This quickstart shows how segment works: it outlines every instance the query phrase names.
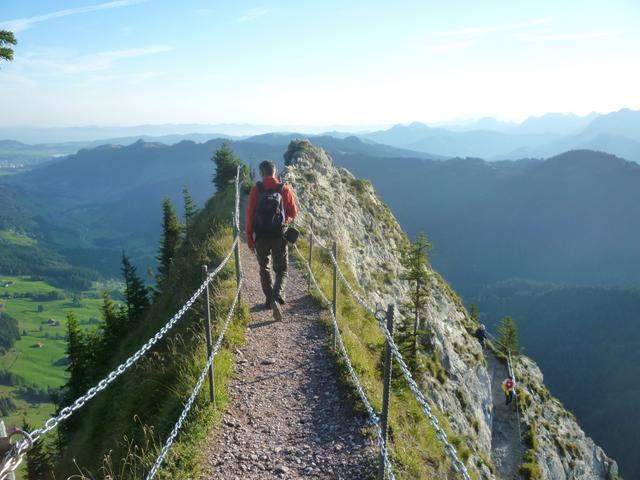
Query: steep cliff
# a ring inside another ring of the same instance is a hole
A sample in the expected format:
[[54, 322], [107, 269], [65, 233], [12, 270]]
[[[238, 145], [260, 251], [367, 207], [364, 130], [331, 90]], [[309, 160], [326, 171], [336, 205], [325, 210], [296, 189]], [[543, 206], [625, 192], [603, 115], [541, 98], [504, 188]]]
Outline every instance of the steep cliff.
[[[447, 419], [451, 429], [462, 441], [458, 446], [466, 450], [465, 464], [480, 478], [571, 479], [616, 479], [618, 466], [585, 435], [573, 416], [563, 408], [560, 402], [552, 397], [544, 385], [542, 375], [533, 361], [521, 356], [515, 369], [520, 381], [520, 404], [523, 411], [519, 428], [516, 414], [496, 400], [496, 382], [501, 382], [504, 366], [501, 360], [488, 351], [484, 353], [472, 335], [476, 327], [458, 297], [436, 272], [433, 272], [429, 304], [423, 316], [421, 328], [429, 333], [421, 340], [421, 355], [430, 369], [420, 380], [421, 387], [435, 408]], [[313, 222], [314, 229], [327, 243], [335, 240], [340, 251], [371, 304], [400, 303], [406, 299], [408, 287], [402, 280], [401, 250], [409, 241], [391, 212], [378, 197], [369, 182], [356, 178], [344, 168], [335, 167], [327, 153], [305, 140], [292, 141], [285, 155], [285, 181], [292, 185], [300, 202], [302, 223]]]

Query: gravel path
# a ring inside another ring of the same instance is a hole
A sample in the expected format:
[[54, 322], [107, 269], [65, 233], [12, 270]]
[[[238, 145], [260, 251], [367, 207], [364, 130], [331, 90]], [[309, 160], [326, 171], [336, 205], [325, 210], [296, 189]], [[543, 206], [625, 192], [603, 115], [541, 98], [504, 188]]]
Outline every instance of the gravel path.
[[501, 385], [508, 375], [508, 368], [489, 352], [487, 356], [488, 368], [491, 376], [493, 401], [492, 444], [492, 459], [497, 469], [499, 478], [506, 480], [517, 480], [521, 478], [518, 472], [519, 467], [522, 462], [524, 451], [524, 447], [520, 442], [515, 408], [513, 403], [505, 406], [505, 397]]
[[320, 321], [322, 311], [307, 294], [306, 280], [291, 261], [286, 291], [287, 303], [283, 308], [283, 322], [274, 322], [271, 311], [263, 308], [264, 297], [260, 287], [257, 262], [246, 246], [242, 244], [245, 279], [243, 298], [250, 306], [252, 314], [244, 349], [236, 351], [237, 370], [230, 384], [230, 401], [221, 426], [211, 434], [206, 446], [206, 464], [201, 479], [299, 479], [303, 478], [356, 480], [375, 478], [375, 452], [371, 441], [362, 435], [363, 419], [355, 418], [338, 388], [327, 345], [327, 333]]

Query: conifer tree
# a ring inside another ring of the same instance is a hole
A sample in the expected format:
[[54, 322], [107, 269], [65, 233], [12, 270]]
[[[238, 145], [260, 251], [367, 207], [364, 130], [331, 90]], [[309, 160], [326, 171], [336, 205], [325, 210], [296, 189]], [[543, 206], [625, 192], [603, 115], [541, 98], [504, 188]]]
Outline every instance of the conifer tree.
[[403, 254], [402, 263], [406, 271], [401, 278], [408, 281], [410, 285], [409, 298], [402, 306], [412, 319], [412, 324], [402, 325], [399, 329], [399, 334], [402, 338], [402, 342], [407, 344], [409, 352], [410, 362], [417, 363], [417, 348], [419, 333], [420, 319], [427, 304], [430, 288], [430, 274], [427, 268], [427, 253], [431, 246], [425, 234], [420, 234], [416, 239], [407, 249]]
[[86, 388], [87, 364], [86, 352], [83, 334], [80, 329], [78, 320], [73, 312], [67, 314], [67, 354], [68, 360], [67, 371], [71, 374], [67, 384], [66, 399], [66, 403], [69, 404], [82, 394]]
[[12, 61], [14, 57], [14, 53], [12, 47], [17, 45], [17, 41], [12, 31], [0, 30], [0, 58], [8, 61]]
[[180, 240], [182, 231], [182, 226], [179, 221], [175, 210], [170, 200], [166, 197], [163, 203], [163, 223], [162, 225], [163, 231], [160, 243], [159, 255], [156, 257], [159, 263], [158, 269], [159, 275], [159, 283], [166, 279], [170, 269], [171, 264], [176, 254]]
[[102, 294], [102, 298], [103, 304], [101, 308], [104, 324], [104, 342], [106, 350], [110, 350], [117, 342], [119, 338], [123, 335], [126, 325], [127, 316], [125, 310], [124, 314], [116, 308], [108, 292], [104, 291]]
[[198, 210], [190, 192], [186, 185], [183, 189], [184, 209], [185, 228], [185, 232], [186, 236], [189, 236], [192, 226], [193, 219], [195, 216]]
[[130, 324], [140, 319], [145, 310], [149, 305], [148, 289], [137, 274], [136, 268], [131, 262], [127, 255], [123, 251], [122, 258], [122, 272], [125, 284], [126, 317]]
[[216, 187], [217, 191], [222, 191], [229, 185], [233, 184], [236, 174], [238, 165], [242, 165], [240, 173], [241, 179], [241, 186], [244, 191], [248, 191], [251, 186], [251, 178], [248, 166], [243, 164], [233, 151], [228, 143], [223, 143], [216, 151], [212, 159], [216, 166], [216, 170], [214, 175], [213, 182]]
[[[33, 443], [32, 448], [27, 452], [26, 461], [27, 480], [50, 480], [54, 478], [52, 473], [53, 467], [53, 462], [51, 457], [43, 447], [43, 440], [39, 439]], [[22, 429], [28, 432], [32, 431], [32, 427], [24, 419]]]
[[506, 316], [500, 323], [498, 331], [498, 339], [501, 345], [513, 354], [518, 355], [520, 351], [517, 326], [512, 317]]

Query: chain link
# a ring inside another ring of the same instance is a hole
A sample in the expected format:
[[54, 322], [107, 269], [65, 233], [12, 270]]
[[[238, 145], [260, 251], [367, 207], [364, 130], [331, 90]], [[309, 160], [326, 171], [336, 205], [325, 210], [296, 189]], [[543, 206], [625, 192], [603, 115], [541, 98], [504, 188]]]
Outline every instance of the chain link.
[[378, 318], [380, 327], [383, 332], [391, 349], [392, 353], [399, 365], [403, 375], [420, 406], [422, 410], [429, 420], [436, 432], [436, 436], [444, 446], [444, 449], [451, 459], [455, 470], [461, 474], [465, 480], [472, 480], [466, 467], [462, 461], [458, 458], [456, 449], [448, 440], [447, 434], [441, 427], [438, 419], [433, 413], [424, 395], [420, 390], [385, 324], [383, 319]]
[[161, 466], [168, 452], [176, 439], [180, 429], [195, 401], [204, 383], [209, 368], [213, 368], [213, 361], [220, 349], [225, 335], [232, 318], [239, 299], [243, 278], [241, 277], [233, 302], [227, 314], [224, 324], [217, 341], [208, 358], [205, 367], [200, 374], [191, 395], [187, 401], [183, 410], [168, 437], [160, 453], [151, 469], [144, 480], [150, 480], [154, 478]]
[[317, 282], [312, 270], [303, 255], [294, 243], [294, 249], [306, 266], [310, 278], [314, 286], [318, 292], [322, 300], [329, 308], [339, 349], [347, 367], [353, 383], [363, 404], [369, 416], [369, 423], [375, 427], [381, 454], [384, 460], [389, 480], [395, 480], [388, 454], [385, 441], [383, 437], [378, 416], [367, 397], [362, 385], [353, 367], [347, 352], [338, 326], [336, 317], [331, 307], [331, 303], [327, 298]]
[[172, 328], [192, 306], [199, 297], [204, 291], [206, 287], [224, 267], [230, 259], [238, 239], [237, 235], [230, 250], [230, 251], [216, 269], [211, 272], [192, 296], [164, 326], [136, 352], [111, 372], [96, 385], [90, 388], [85, 394], [80, 397], [71, 405], [62, 409], [59, 414], [48, 419], [42, 427], [31, 432], [32, 440], [36, 441], [45, 434], [53, 429], [62, 421], [68, 418], [103, 390], [132, 366]]
[[450, 456], [455, 470], [461, 474], [465, 480], [471, 480], [466, 467], [462, 461], [458, 458], [456, 449], [448, 440], [446, 433], [440, 426], [438, 419], [433, 413], [424, 395], [420, 390], [385, 324], [386, 318], [386, 314], [382, 311], [377, 311], [370, 307], [364, 299], [356, 291], [350, 284], [342, 272], [335, 256], [330, 251], [330, 258], [342, 282], [353, 297], [362, 307], [377, 319], [385, 337], [390, 346], [393, 355], [398, 363], [405, 378], [410, 388], [428, 419], [436, 432], [436, 437], [443, 443], [446, 453]]

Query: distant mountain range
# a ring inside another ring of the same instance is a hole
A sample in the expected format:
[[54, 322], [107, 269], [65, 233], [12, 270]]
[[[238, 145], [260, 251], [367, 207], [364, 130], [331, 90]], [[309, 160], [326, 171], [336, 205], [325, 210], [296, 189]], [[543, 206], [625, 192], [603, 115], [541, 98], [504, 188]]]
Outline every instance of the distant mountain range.
[[[12, 139], [0, 142], [0, 161], [11, 161], [12, 155], [19, 155], [33, 163], [46, 160], [46, 153], [57, 155], [74, 153], [83, 148], [90, 148], [105, 144], [129, 145], [138, 140], [170, 144], [188, 140], [201, 143], [220, 138], [239, 141], [250, 138], [255, 142], [280, 145], [293, 138], [308, 137], [317, 143], [316, 138], [346, 139], [355, 136], [366, 143], [384, 145], [403, 150], [403, 157], [442, 159], [457, 157], [468, 157], [492, 160], [531, 158], [548, 158], [570, 150], [585, 149], [605, 152], [640, 163], [640, 111], [624, 109], [610, 114], [591, 114], [584, 116], [554, 113], [529, 118], [519, 124], [484, 118], [470, 123], [432, 126], [417, 122], [406, 125], [396, 125], [384, 130], [366, 131], [330, 130], [325, 133], [310, 133], [294, 128], [228, 124], [214, 125], [145, 125], [134, 127], [87, 127], [48, 129], [0, 128], [0, 138]], [[372, 155], [381, 156], [381, 148], [369, 148]], [[396, 154], [391, 149], [383, 154]], [[20, 142], [31, 144], [20, 146]]]
[[363, 138], [396, 147], [430, 153], [437, 156], [454, 157], [477, 157], [489, 160], [529, 158], [547, 158], [574, 149], [588, 149], [610, 153], [632, 161], [640, 162], [640, 111], [626, 109], [605, 115], [592, 114], [584, 117], [572, 115], [550, 114], [541, 117], [531, 118], [518, 125], [499, 122], [492, 119], [484, 119], [465, 127], [435, 128], [419, 123], [392, 126], [392, 128], [359, 135]]
[[[119, 265], [118, 260], [123, 247], [143, 270], [154, 265], [160, 232], [161, 204], [164, 197], [169, 197], [180, 212], [182, 205], [182, 188], [188, 187], [197, 203], [201, 204], [212, 195], [214, 187], [212, 183], [214, 168], [211, 158], [216, 149], [224, 142], [229, 142], [236, 153], [255, 170], [260, 162], [271, 158], [281, 165], [284, 151], [291, 138], [301, 135], [270, 134], [241, 140], [219, 138], [200, 143], [185, 141], [170, 145], [140, 141], [125, 146], [115, 144], [86, 149], [53, 161], [27, 172], [0, 179], [0, 185], [17, 197], [19, 204], [29, 206], [30, 218], [37, 220], [39, 234], [75, 263], [96, 269], [107, 275], [118, 276]], [[361, 141], [355, 137], [341, 139], [325, 136], [314, 137], [314, 142], [335, 154], [346, 155], [363, 155], [369, 158], [387, 157], [429, 159], [429, 155]], [[24, 146], [14, 142], [13, 147], [20, 149]], [[5, 148], [13, 146], [4, 141]]]
[[515, 277], [546, 281], [582, 284], [640, 285], [640, 221], [640, 165], [604, 153], [581, 150], [565, 153], [547, 160], [532, 160], [488, 162], [478, 159], [454, 159], [446, 161], [412, 160], [389, 159], [337, 154], [334, 158], [356, 175], [371, 180], [410, 236], [425, 231], [434, 243], [432, 258], [435, 265], [460, 292], [470, 293], [480, 286]]

